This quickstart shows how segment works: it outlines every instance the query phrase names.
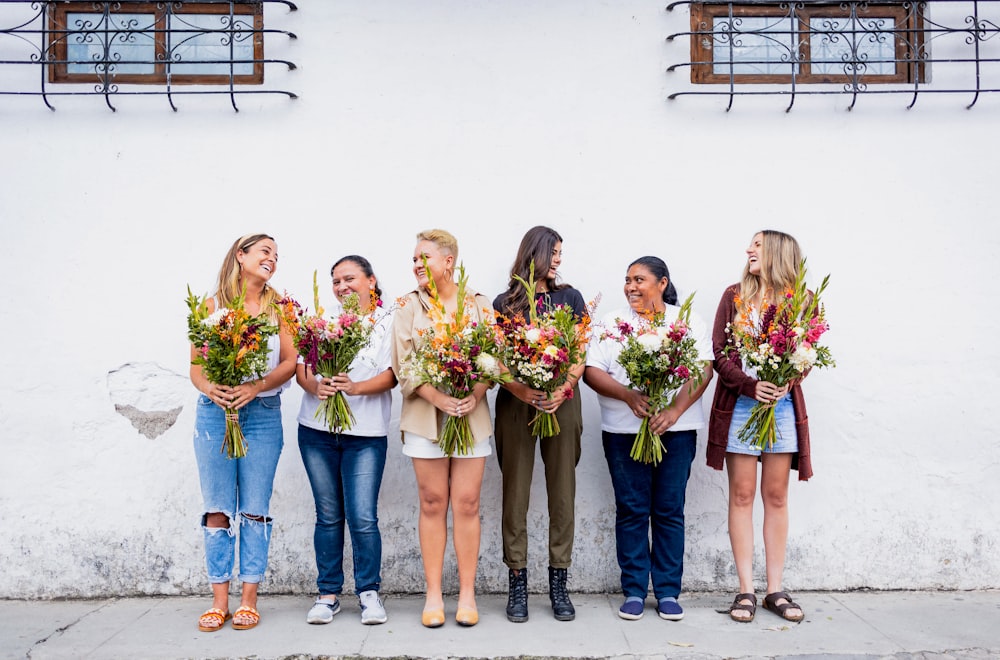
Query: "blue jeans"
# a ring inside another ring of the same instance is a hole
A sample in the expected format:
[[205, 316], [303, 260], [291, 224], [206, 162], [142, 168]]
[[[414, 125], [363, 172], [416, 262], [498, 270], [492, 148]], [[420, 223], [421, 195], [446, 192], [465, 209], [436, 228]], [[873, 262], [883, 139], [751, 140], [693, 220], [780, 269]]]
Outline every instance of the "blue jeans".
[[[239, 578], [242, 582], [260, 583], [266, 570], [272, 521], [268, 516], [274, 476], [283, 445], [280, 395], [256, 398], [239, 411], [239, 421], [248, 445], [247, 455], [239, 459], [230, 459], [221, 451], [225, 430], [225, 411], [203, 395], [199, 397], [194, 437], [194, 443], [205, 513], [202, 517], [209, 582], [215, 583], [229, 582], [233, 576], [236, 533], [233, 520], [239, 513]], [[230, 520], [229, 528], [210, 528], [205, 525], [208, 513], [223, 512]]]
[[646, 597], [651, 579], [656, 600], [666, 597], [677, 597], [681, 589], [685, 534], [684, 511], [686, 487], [696, 448], [696, 431], [666, 432], [661, 438], [665, 449], [662, 461], [656, 467], [633, 460], [629, 454], [636, 435], [602, 432], [602, 440], [616, 499], [616, 541], [618, 562], [621, 570], [621, 585], [625, 597]]
[[310, 428], [299, 424], [298, 439], [301, 456], [310, 482], [316, 509], [314, 544], [318, 574], [317, 587], [321, 595], [340, 594], [343, 588], [344, 526], [345, 515], [350, 532], [353, 554], [355, 593], [380, 589], [380, 573], [382, 545], [377, 512], [378, 497], [386, 459], [387, 437], [368, 437], [334, 434]]

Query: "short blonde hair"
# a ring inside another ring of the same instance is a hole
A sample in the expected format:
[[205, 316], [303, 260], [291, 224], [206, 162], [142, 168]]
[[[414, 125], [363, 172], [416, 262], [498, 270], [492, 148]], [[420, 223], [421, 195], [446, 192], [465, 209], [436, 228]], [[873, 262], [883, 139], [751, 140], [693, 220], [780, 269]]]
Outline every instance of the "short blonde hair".
[[441, 229], [431, 229], [419, 232], [416, 237], [418, 241], [428, 241], [433, 243], [443, 252], [452, 256], [457, 260], [458, 256], [458, 243], [456, 238], [448, 231]]
[[774, 230], [762, 230], [758, 232], [762, 237], [762, 248], [759, 257], [760, 275], [750, 274], [749, 263], [745, 266], [740, 286], [740, 296], [745, 304], [753, 300], [760, 294], [774, 303], [775, 296], [794, 285], [799, 267], [802, 260], [800, 247], [795, 238], [786, 233]]

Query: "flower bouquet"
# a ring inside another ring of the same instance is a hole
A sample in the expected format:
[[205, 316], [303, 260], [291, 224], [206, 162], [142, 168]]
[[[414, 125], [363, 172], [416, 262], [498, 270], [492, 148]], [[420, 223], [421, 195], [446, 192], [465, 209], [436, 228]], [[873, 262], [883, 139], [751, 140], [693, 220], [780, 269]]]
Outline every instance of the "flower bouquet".
[[[268, 371], [268, 352], [267, 337], [278, 333], [278, 327], [271, 324], [264, 314], [252, 317], [244, 310], [245, 288], [233, 302], [231, 308], [221, 307], [208, 314], [207, 298], [200, 298], [194, 295], [188, 286], [187, 303], [190, 311], [188, 318], [188, 337], [196, 349], [196, 355], [191, 363], [202, 366], [205, 377], [210, 381], [219, 385], [234, 387], [244, 382], [263, 377]], [[238, 411], [227, 407], [225, 411], [226, 424], [224, 440], [221, 450], [230, 458], [241, 458], [246, 455], [248, 447], [240, 425]]]
[[[520, 313], [511, 318], [500, 313], [496, 313], [496, 330], [503, 347], [503, 358], [514, 379], [531, 387], [545, 392], [549, 395], [566, 384], [571, 368], [583, 361], [589, 337], [589, 316], [579, 320], [569, 305], [545, 306], [544, 299], [539, 299], [537, 304], [530, 307], [527, 321]], [[555, 413], [539, 411], [529, 423], [532, 436], [543, 438], [559, 435], [560, 429]], [[534, 268], [532, 263], [529, 280], [514, 276], [527, 291], [529, 301], [534, 300], [535, 292]], [[571, 397], [573, 392], [571, 388], [566, 396]]]
[[705, 361], [699, 359], [695, 338], [689, 328], [693, 293], [681, 305], [676, 321], [667, 325], [662, 314], [649, 314], [635, 327], [623, 321], [618, 322], [618, 335], [605, 335], [624, 343], [617, 360], [626, 372], [630, 382], [629, 387], [640, 391], [649, 398], [649, 415], [643, 419], [630, 452], [631, 458], [646, 464], [657, 465], [662, 459], [664, 449], [659, 435], [651, 431], [649, 424], [651, 417], [672, 405], [681, 387], [687, 383], [694, 389], [702, 382]]
[[[759, 315], [752, 314], [752, 308], [743, 305], [738, 296], [735, 301], [740, 313], [727, 329], [731, 343], [735, 346], [744, 365], [756, 368], [758, 378], [782, 387], [814, 367], [822, 368], [836, 366], [828, 347], [816, 345], [820, 338], [829, 328], [820, 296], [828, 285], [828, 274], [814, 293], [808, 292], [805, 282], [806, 268], [804, 259], [799, 267], [793, 287], [785, 290], [776, 303], [763, 303]], [[774, 404], [757, 402], [751, 410], [748, 420], [738, 431], [739, 440], [759, 450], [773, 446], [777, 436]]]
[[[448, 395], [461, 399], [468, 397], [478, 382], [493, 383], [508, 382], [512, 377], [502, 370], [498, 357], [501, 349], [489, 324], [474, 321], [468, 316], [466, 299], [467, 277], [463, 265], [459, 265], [457, 307], [454, 314], [447, 314], [432, 278], [430, 282], [431, 306], [428, 313], [433, 324], [421, 333], [405, 366], [415, 381], [432, 386]], [[468, 417], [447, 416], [439, 431], [438, 444], [447, 456], [466, 455], [472, 451], [474, 439]]]
[[[294, 344], [305, 365], [315, 373], [326, 378], [347, 372], [360, 351], [367, 346], [375, 326], [374, 317], [363, 315], [360, 310], [360, 302], [357, 294], [353, 293], [345, 297], [341, 313], [329, 319], [323, 318], [324, 310], [320, 307], [316, 274], [314, 270], [313, 285], [315, 315], [311, 315], [292, 298], [287, 295], [277, 303], [283, 318], [292, 331]], [[338, 391], [320, 403], [314, 417], [323, 419], [330, 432], [335, 433], [350, 430], [356, 421], [343, 392]]]

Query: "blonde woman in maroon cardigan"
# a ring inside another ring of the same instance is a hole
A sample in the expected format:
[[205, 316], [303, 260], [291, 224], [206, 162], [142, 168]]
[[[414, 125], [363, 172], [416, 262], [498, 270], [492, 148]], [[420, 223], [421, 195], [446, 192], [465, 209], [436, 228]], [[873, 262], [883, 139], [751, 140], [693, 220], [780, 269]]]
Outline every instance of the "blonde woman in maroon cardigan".
[[[739, 592], [730, 609], [730, 617], [739, 622], [753, 621], [757, 603], [753, 582], [753, 552], [754, 538], [752, 514], [758, 479], [757, 463], [761, 463], [760, 488], [764, 511], [763, 531], [767, 583], [764, 607], [791, 621], [802, 621], [803, 610], [781, 588], [788, 532], [787, 494], [791, 469], [796, 469], [800, 480], [807, 480], [812, 474], [810, 457], [808, 421], [804, 399], [799, 381], [781, 387], [756, 378], [754, 369], [744, 367], [726, 329], [744, 310], [752, 314], [794, 282], [801, 255], [798, 244], [791, 235], [771, 230], [756, 233], [746, 251], [747, 260], [741, 281], [725, 289], [717, 312], [713, 330], [714, 366], [719, 375], [710, 418], [707, 460], [709, 466], [721, 470], [725, 463], [729, 485], [728, 523], [730, 539], [739, 581]], [[772, 447], [760, 451], [740, 442], [737, 436], [751, 409], [757, 402], [775, 405], [779, 439]]]

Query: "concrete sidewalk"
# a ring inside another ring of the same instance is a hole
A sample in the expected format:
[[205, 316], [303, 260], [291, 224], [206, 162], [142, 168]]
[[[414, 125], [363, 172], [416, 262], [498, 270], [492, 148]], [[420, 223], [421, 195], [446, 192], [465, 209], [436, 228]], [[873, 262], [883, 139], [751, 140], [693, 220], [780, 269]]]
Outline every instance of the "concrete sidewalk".
[[545, 594], [531, 594], [529, 622], [510, 624], [504, 616], [505, 595], [479, 596], [480, 624], [468, 629], [454, 624], [454, 598], [447, 602], [448, 624], [434, 631], [420, 626], [421, 597], [390, 595], [385, 599], [390, 621], [378, 626], [361, 626], [356, 598], [344, 597], [342, 610], [329, 625], [305, 624], [310, 597], [261, 596], [262, 623], [252, 631], [237, 631], [229, 627], [212, 634], [198, 632], [196, 618], [210, 603], [209, 598], [169, 597], [75, 601], [0, 601], [0, 659], [63, 659], [298, 658], [502, 658], [524, 656], [539, 658], [754, 658], [766, 657], [937, 658], [1000, 658], [1000, 591], [970, 592], [874, 592], [794, 594], [808, 615], [802, 624], [790, 624], [760, 607], [752, 624], [735, 623], [715, 609], [727, 607], [731, 594], [685, 594], [681, 600], [687, 614], [681, 623], [659, 620], [649, 598], [645, 615], [640, 621], [623, 621], [616, 614], [621, 597], [607, 594], [572, 594], [578, 613], [575, 622], [555, 622]]

